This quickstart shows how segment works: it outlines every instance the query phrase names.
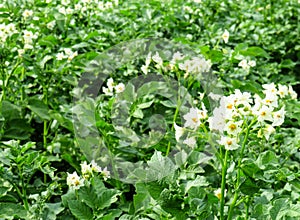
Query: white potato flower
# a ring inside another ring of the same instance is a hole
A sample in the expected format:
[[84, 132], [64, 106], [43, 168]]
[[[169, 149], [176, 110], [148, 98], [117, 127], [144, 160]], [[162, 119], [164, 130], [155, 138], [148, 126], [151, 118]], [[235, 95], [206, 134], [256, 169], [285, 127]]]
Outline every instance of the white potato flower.
[[208, 118], [209, 126], [210, 130], [214, 130], [216, 131], [223, 132], [225, 127], [226, 121], [226, 117], [225, 113], [224, 108], [220, 107], [219, 108], [215, 108], [213, 111], [213, 115], [212, 116]]
[[244, 59], [240, 61], [238, 65], [239, 66], [243, 68], [245, 70], [249, 70], [249, 66], [247, 62], [248, 61]]
[[197, 129], [200, 125], [201, 123], [199, 115], [199, 109], [195, 108], [190, 108], [190, 111], [182, 117], [186, 120], [185, 121], [184, 127], [188, 127], [192, 129]]
[[252, 60], [248, 62], [248, 65], [251, 67], [255, 67], [256, 65], [256, 61]]
[[228, 134], [236, 136], [242, 131], [242, 127], [243, 121], [241, 120], [239, 121], [228, 121], [225, 126], [225, 132], [226, 130]]
[[229, 37], [230, 35], [228, 31], [226, 29], [222, 35], [222, 37], [225, 43], [228, 43]]
[[85, 161], [81, 164], [80, 163], [81, 167], [81, 171], [83, 175], [86, 179], [88, 177], [92, 174], [92, 170], [90, 164], [86, 164], [88, 163]]
[[63, 52], [59, 52], [61, 53], [56, 54], [56, 59], [58, 60], [62, 60], [66, 58], [65, 54]]
[[158, 52], [156, 52], [155, 55], [152, 56], [152, 60], [160, 66], [164, 65], [163, 64], [163, 61]]
[[264, 136], [267, 139], [265, 140], [269, 140], [271, 134], [275, 132], [275, 128], [272, 125], [266, 124], [266, 126], [258, 131], [257, 137], [258, 136], [260, 138]]
[[275, 96], [277, 93], [276, 85], [273, 83], [269, 83], [271, 84], [263, 84], [262, 86], [264, 89], [264, 91], [263, 91], [265, 94], [270, 93], [274, 94]]
[[[220, 201], [221, 197], [221, 188], [217, 188], [219, 189], [214, 190], [214, 194]], [[225, 197], [227, 193], [227, 191], [225, 188], [224, 195]]]
[[273, 114], [273, 108], [271, 107], [269, 107], [265, 105], [263, 105], [260, 109], [253, 111], [253, 115], [254, 113], [257, 117], [257, 119], [259, 122], [268, 121], [273, 121], [272, 112]]
[[125, 85], [122, 83], [120, 83], [115, 86], [116, 93], [120, 93], [124, 91], [125, 89]]
[[66, 174], [68, 174], [67, 179], [67, 185], [72, 188], [74, 189], [78, 189], [82, 186], [84, 185], [84, 179], [80, 178], [75, 170], [72, 174], [68, 173]]
[[196, 145], [196, 141], [195, 137], [190, 137], [186, 139], [182, 142], [185, 144], [189, 146], [190, 147], [194, 148]]
[[96, 160], [92, 160], [90, 164], [91, 166], [92, 171], [97, 172], [95, 173], [99, 173], [102, 172], [102, 168], [94, 161]]
[[288, 88], [288, 92], [292, 99], [297, 99], [297, 94], [293, 89], [291, 85], [289, 85]]
[[283, 106], [279, 111], [273, 112], [273, 121], [272, 126], [279, 126], [283, 124], [285, 116], [286, 111], [285, 110]]
[[174, 124], [175, 134], [175, 138], [177, 142], [179, 142], [181, 137], [182, 136], [184, 132], [184, 128], [183, 128], [179, 126], [175, 123]]
[[219, 144], [225, 147], [226, 150], [235, 150], [239, 148], [239, 144], [237, 143], [237, 139], [236, 137], [234, 138], [226, 136], [222, 136], [221, 139], [220, 141], [219, 139]]
[[169, 62], [173, 65], [175, 65], [177, 61], [179, 61], [183, 59], [184, 59], [184, 57], [181, 53], [177, 51], [177, 52], [174, 53], [171, 61]]
[[279, 84], [278, 87], [278, 91], [277, 91], [279, 96], [282, 98], [286, 97], [287, 95], [288, 97], [289, 91], [288, 86]]
[[25, 19], [32, 16], [33, 15], [33, 11], [31, 10], [26, 9], [25, 11], [24, 9], [24, 13], [23, 11], [22, 15]]
[[108, 180], [106, 179], [110, 178], [110, 171], [107, 170], [107, 167], [105, 167], [101, 172], [101, 173], [103, 176], [104, 180]]
[[56, 21], [54, 20], [48, 23], [47, 24], [47, 28], [51, 30], [53, 30], [54, 26], [55, 28]]

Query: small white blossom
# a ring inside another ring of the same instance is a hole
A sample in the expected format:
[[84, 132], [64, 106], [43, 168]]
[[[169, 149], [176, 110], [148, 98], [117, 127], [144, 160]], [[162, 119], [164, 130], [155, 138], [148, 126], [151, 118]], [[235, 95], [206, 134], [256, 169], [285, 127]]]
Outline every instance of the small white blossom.
[[56, 21], [54, 20], [48, 23], [47, 24], [47, 28], [51, 30], [53, 30], [54, 26], [55, 28]]
[[267, 121], [265, 120], [269, 121], [273, 121], [273, 119], [272, 115], [273, 109], [272, 107], [269, 107], [265, 105], [263, 106], [258, 110], [253, 111], [253, 114], [257, 115], [257, 120], [260, 122]]
[[89, 177], [89, 176], [92, 172], [92, 170], [89, 164], [88, 165], [86, 161], [84, 161], [81, 165], [81, 171], [82, 173], [85, 178]]
[[191, 108], [189, 112], [182, 117], [184, 118], [186, 122], [185, 121], [184, 127], [188, 127], [193, 129], [197, 129], [200, 125], [201, 123], [199, 115], [199, 109], [195, 108]]
[[97, 173], [102, 172], [102, 170], [100, 166], [94, 161], [96, 160], [92, 160], [90, 164], [91, 166], [92, 171], [96, 172]]
[[109, 89], [109, 90], [113, 91], [114, 86], [114, 82], [113, 78], [109, 78], [107, 81], [107, 86]]
[[228, 43], [229, 37], [230, 35], [228, 31], [226, 29], [222, 35], [222, 37], [225, 43]]
[[219, 140], [219, 144], [223, 145], [224, 146], [226, 150], [235, 150], [239, 148], [239, 144], [237, 142], [237, 138], [233, 138], [226, 136], [222, 136], [220, 142]]
[[184, 128], [183, 128], [179, 126], [175, 123], [174, 124], [175, 134], [175, 138], [178, 143], [180, 139], [184, 132]]
[[286, 97], [287, 95], [288, 97], [289, 91], [288, 86], [279, 84], [278, 87], [278, 95], [282, 98]]
[[119, 83], [119, 84], [115, 86], [116, 93], [120, 93], [124, 91], [125, 89], [125, 85], [123, 83]]
[[273, 121], [272, 126], [279, 126], [283, 124], [285, 116], [285, 112], [286, 114], [284, 107], [282, 107], [279, 111], [273, 112]]
[[248, 62], [248, 65], [251, 67], [255, 67], [256, 65], [256, 61], [252, 60]]
[[240, 61], [238, 65], [239, 66], [243, 68], [245, 70], [249, 70], [249, 66], [247, 62], [248, 61], [244, 59]]
[[[221, 197], [221, 188], [218, 188], [218, 189], [214, 191], [214, 194], [220, 201]], [[227, 190], [225, 188], [224, 194], [224, 198], [226, 196]]]
[[33, 11], [31, 10], [26, 9], [25, 11], [24, 9], [24, 13], [23, 11], [22, 15], [25, 19], [32, 16], [33, 15]]
[[57, 54], [56, 57], [57, 60], [62, 60], [66, 58], [65, 54], [62, 52], [61, 52]]
[[269, 83], [271, 84], [263, 84], [262, 86], [264, 89], [264, 91], [263, 91], [265, 94], [270, 93], [274, 94], [275, 96], [277, 93], [276, 85], [273, 83]]
[[242, 128], [243, 121], [228, 121], [225, 126], [225, 132], [226, 130], [228, 134], [236, 136], [241, 132]]
[[292, 99], [297, 99], [297, 93], [293, 90], [292, 86], [289, 85], [288, 90], [288, 92]]
[[108, 180], [106, 179], [110, 178], [110, 173], [107, 169], [107, 167], [105, 167], [101, 172], [101, 173], [103, 176], [104, 180]]
[[25, 50], [23, 49], [18, 49], [18, 56], [21, 57], [22, 57], [22, 56], [25, 52]]
[[267, 140], [269, 140], [271, 134], [275, 132], [275, 129], [272, 125], [266, 124], [265, 128], [260, 129], [258, 132], [257, 136], [260, 138], [264, 136], [266, 139]]
[[68, 173], [67, 180], [67, 185], [72, 188], [74, 189], [78, 189], [82, 186], [84, 185], [84, 180], [78, 176], [77, 172], [75, 170], [72, 174]]
[[163, 61], [158, 52], [156, 52], [155, 55], [152, 56], [152, 60], [160, 66], [164, 65], [163, 64]]
[[185, 144], [189, 146], [190, 147], [194, 148], [196, 145], [196, 141], [195, 137], [190, 137], [186, 139], [182, 142]]

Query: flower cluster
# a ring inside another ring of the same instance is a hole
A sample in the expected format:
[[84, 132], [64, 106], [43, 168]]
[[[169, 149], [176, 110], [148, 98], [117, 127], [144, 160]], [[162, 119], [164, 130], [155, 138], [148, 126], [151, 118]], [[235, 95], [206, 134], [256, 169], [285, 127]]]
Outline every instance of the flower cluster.
[[18, 33], [17, 29], [16, 28], [15, 24], [11, 23], [7, 24], [7, 25], [3, 23], [4, 24], [0, 24], [0, 43], [5, 43], [8, 37], [11, 37], [14, 33]]
[[68, 62], [70, 62], [78, 55], [77, 51], [73, 52], [70, 48], [65, 48], [64, 47], [63, 52], [59, 52], [56, 56], [56, 59], [59, 60], [67, 59]]
[[[199, 74], [207, 72], [210, 70], [212, 64], [210, 60], [207, 60], [202, 57], [193, 57], [189, 59], [177, 51], [173, 55], [172, 59], [169, 63], [169, 67], [173, 70], [175, 70], [177, 66], [179, 70], [185, 71], [184, 78], [186, 78], [191, 74]], [[142, 66], [141, 69], [144, 74], [147, 74], [149, 71], [149, 66], [152, 61], [156, 64], [155, 68], [159, 68], [166, 69], [163, 65], [163, 60], [157, 51], [153, 56], [150, 51], [146, 58], [145, 65]]]
[[114, 90], [115, 92], [116, 93], [120, 93], [124, 91], [125, 89], [125, 85], [122, 83], [120, 83], [116, 85], [113, 79], [111, 78], [110, 77], [107, 81], [106, 86], [108, 87], [103, 87], [103, 91], [106, 95], [111, 96], [115, 95], [114, 94]]
[[196, 139], [195, 136], [192, 131], [190, 130], [195, 131], [199, 128], [201, 124], [205, 123], [205, 121], [208, 117], [207, 110], [204, 104], [202, 103], [201, 109], [195, 108], [196, 107], [190, 108], [190, 109], [188, 113], [183, 116], [185, 122], [183, 127], [178, 126], [175, 122], [174, 124], [175, 132], [175, 137], [178, 142], [180, 142], [181, 137], [183, 137], [186, 130], [188, 133], [183, 141], [183, 144], [185, 144], [191, 147], [195, 147], [196, 143]]
[[107, 167], [106, 166], [103, 170], [93, 159], [90, 164], [87, 164], [86, 160], [85, 162], [81, 164], [81, 170], [83, 178], [81, 178], [75, 170], [72, 174], [68, 173], [67, 180], [67, 184], [70, 188], [74, 189], [78, 189], [82, 186], [84, 186], [84, 180], [88, 180], [94, 173], [100, 173], [104, 180], [108, 180], [106, 179], [110, 178], [110, 173], [107, 169]]
[[23, 34], [24, 44], [24, 49], [33, 49], [34, 39], [37, 39], [38, 37], [37, 33], [33, 34], [33, 32], [32, 31], [24, 30]]
[[108, 180], [106, 179], [110, 178], [110, 173], [107, 169], [107, 167], [106, 166], [103, 170], [93, 159], [90, 164], [86, 164], [88, 163], [85, 161], [81, 165], [81, 171], [84, 178], [87, 179], [93, 175], [93, 173], [99, 173], [103, 176], [104, 180]]
[[248, 122], [255, 120], [255, 123], [254, 129], [258, 129], [258, 137], [264, 137], [268, 140], [271, 134], [276, 131], [274, 127], [279, 126], [284, 122], [285, 114], [285, 109], [284, 104], [282, 101], [283, 98], [289, 98], [296, 99], [297, 95], [294, 91], [291, 86], [282, 85], [278, 85], [278, 90], [274, 83], [269, 84], [263, 84], [263, 90], [264, 96], [263, 98], [256, 94], [253, 96], [247, 92], [242, 92], [236, 88], [235, 93], [228, 96], [222, 96], [220, 99], [220, 106], [214, 109], [212, 116], [208, 118], [210, 130], [217, 131], [222, 135], [218, 143], [223, 146], [228, 150], [234, 150], [239, 148], [239, 136]]
[[253, 60], [248, 61], [245, 59], [244, 59], [240, 61], [238, 65], [238, 66], [243, 67], [241, 68], [248, 71], [250, 68], [250, 67], [254, 67], [256, 66], [256, 62]]

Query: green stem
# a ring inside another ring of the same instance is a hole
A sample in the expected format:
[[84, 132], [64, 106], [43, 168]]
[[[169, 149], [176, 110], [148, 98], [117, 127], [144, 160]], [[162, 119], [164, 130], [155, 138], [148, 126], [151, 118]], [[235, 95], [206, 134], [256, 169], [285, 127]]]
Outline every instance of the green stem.
[[20, 176], [22, 191], [22, 198], [24, 205], [25, 209], [28, 210], [29, 210], [29, 207], [27, 199], [27, 195], [26, 186], [24, 181], [24, 177], [23, 176], [21, 167], [18, 166], [20, 165], [17, 165]]
[[[43, 135], [43, 143], [45, 150], [47, 146], [47, 137], [48, 133], [47, 122], [48, 121], [44, 120]], [[47, 88], [44, 84], [43, 89], [44, 102], [47, 106], [48, 104], [48, 95]]]
[[224, 213], [225, 197], [225, 189], [226, 181], [227, 167], [228, 151], [228, 149], [227, 151], [226, 149], [225, 156], [222, 166], [222, 175], [221, 190], [220, 213], [220, 220], [224, 220]]
[[[178, 93], [178, 100], [175, 112], [173, 119], [171, 131], [174, 131], [174, 124], [176, 121], [176, 119], [179, 113], [179, 110], [182, 104], [182, 100], [183, 99], [185, 98], [188, 92], [188, 90], [193, 83], [195, 81], [191, 80], [184, 94], [183, 98], [181, 100], [180, 97], [180, 93]], [[167, 157], [169, 153], [171, 148], [171, 143], [169, 140], [167, 149], [166, 154]], [[178, 91], [180, 91], [180, 86], [178, 82], [179, 89], [178, 87]]]
[[245, 203], [246, 209], [246, 213], [245, 220], [248, 220], [249, 216], [249, 211], [250, 199], [248, 196]]
[[4, 81], [2, 85], [2, 92], [0, 98], [0, 102], [2, 102], [2, 100], [6, 99], [6, 88], [7, 88], [10, 77], [11, 77], [17, 68], [20, 64], [20, 61], [18, 61], [15, 66], [14, 66], [12, 70], [7, 76]]
[[234, 207], [236, 206], [236, 202], [238, 198], [239, 194], [239, 190], [241, 175], [241, 170], [240, 168], [243, 157], [246, 144], [248, 139], [249, 133], [250, 130], [252, 126], [256, 121], [256, 119], [253, 119], [249, 126], [247, 128], [245, 136], [243, 142], [240, 157], [238, 161], [237, 169], [238, 169], [236, 182], [235, 187], [234, 197], [230, 206], [228, 214], [228, 218], [226, 219], [230, 220], [232, 219], [233, 211]]

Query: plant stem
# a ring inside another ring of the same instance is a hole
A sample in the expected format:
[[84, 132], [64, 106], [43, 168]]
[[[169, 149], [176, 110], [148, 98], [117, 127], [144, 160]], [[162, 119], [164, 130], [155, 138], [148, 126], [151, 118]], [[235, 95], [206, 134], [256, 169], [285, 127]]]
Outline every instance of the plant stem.
[[220, 213], [220, 220], [224, 220], [224, 213], [225, 197], [225, 191], [226, 179], [227, 167], [228, 151], [229, 150], [226, 150], [225, 155], [224, 162], [223, 160], [222, 167], [222, 175], [221, 190]]
[[2, 102], [2, 100], [6, 98], [6, 88], [7, 88], [10, 77], [11, 77], [17, 68], [20, 64], [20, 61], [18, 61], [15, 66], [14, 66], [12, 70], [7, 76], [4, 81], [2, 85], [2, 93], [0, 97], [0, 102]]
[[[180, 97], [180, 93], [178, 92], [178, 100], [175, 112], [173, 119], [171, 131], [172, 130], [173, 132], [174, 128], [174, 124], [176, 121], [176, 119], [179, 113], [179, 109], [180, 109], [182, 104], [182, 100], [185, 99], [186, 96], [188, 92], [188, 90], [193, 83], [195, 81], [191, 80], [187, 87], [185, 92], [181, 100]], [[171, 142], [169, 140], [167, 149], [166, 154], [167, 157], [170, 151], [171, 146]], [[179, 86], [178, 90], [179, 92], [180, 90], [180, 85], [178, 82], [178, 88]]]
[[250, 124], [247, 128], [245, 136], [243, 142], [240, 157], [238, 161], [237, 169], [238, 169], [236, 182], [234, 191], [235, 189], [234, 197], [230, 206], [228, 214], [228, 220], [232, 219], [233, 211], [234, 208], [239, 195], [239, 190], [241, 174], [241, 170], [240, 168], [243, 157], [246, 144], [248, 139], [249, 133], [250, 130], [252, 126], [256, 121], [256, 119], [253, 119]]
[[249, 211], [250, 199], [248, 196], [245, 203], [246, 207], [246, 213], [245, 220], [248, 220], [249, 216]]
[[[44, 120], [43, 135], [43, 143], [45, 150], [47, 146], [47, 137], [48, 133], [47, 122], [48, 121]], [[47, 88], [44, 84], [43, 89], [43, 94], [44, 102], [47, 106], [48, 104], [48, 95]]]

